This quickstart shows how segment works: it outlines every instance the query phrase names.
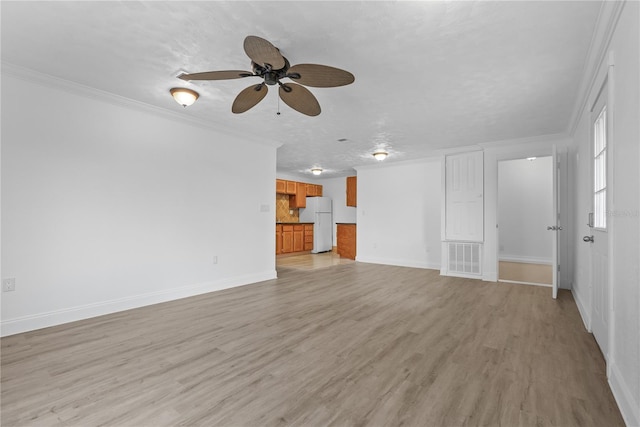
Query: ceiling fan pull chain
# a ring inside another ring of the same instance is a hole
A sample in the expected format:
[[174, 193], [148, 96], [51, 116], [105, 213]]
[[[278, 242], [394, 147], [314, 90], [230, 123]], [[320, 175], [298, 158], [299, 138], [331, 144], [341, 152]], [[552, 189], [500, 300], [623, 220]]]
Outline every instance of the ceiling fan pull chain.
[[277, 111], [276, 115], [278, 115], [278, 117], [281, 113], [280, 112], [280, 98], [278, 95], [277, 100]]

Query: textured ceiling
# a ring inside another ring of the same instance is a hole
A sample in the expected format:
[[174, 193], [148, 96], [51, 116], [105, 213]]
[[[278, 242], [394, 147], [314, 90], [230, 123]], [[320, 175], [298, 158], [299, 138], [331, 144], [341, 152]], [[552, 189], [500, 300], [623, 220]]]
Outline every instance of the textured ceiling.
[[[293, 174], [308, 174], [312, 166], [324, 167], [326, 177], [352, 174], [352, 167], [376, 163], [370, 153], [381, 147], [391, 152], [386, 162], [426, 157], [438, 149], [566, 132], [601, 3], [592, 1], [444, 2], [305, 2], [1, 2], [2, 61], [214, 123], [283, 143], [278, 150], [278, 171]], [[336, 88], [310, 88], [322, 106], [322, 115], [307, 118], [279, 101], [274, 87], [260, 105], [241, 115], [230, 113], [234, 97], [255, 79], [187, 83], [175, 78], [179, 70], [190, 72], [233, 69], [250, 70], [250, 62], [242, 49], [245, 35], [256, 35], [271, 41], [293, 63], [316, 63], [342, 68], [356, 75], [353, 85]], [[183, 110], [169, 95], [170, 87], [188, 86], [202, 94], [194, 105]]]

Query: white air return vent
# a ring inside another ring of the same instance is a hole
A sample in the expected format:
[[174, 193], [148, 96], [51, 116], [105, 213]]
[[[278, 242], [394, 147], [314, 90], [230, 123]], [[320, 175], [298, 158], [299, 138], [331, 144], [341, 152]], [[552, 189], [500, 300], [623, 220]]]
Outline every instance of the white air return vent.
[[481, 253], [482, 243], [477, 243], [448, 242], [448, 272], [466, 275], [481, 275]]

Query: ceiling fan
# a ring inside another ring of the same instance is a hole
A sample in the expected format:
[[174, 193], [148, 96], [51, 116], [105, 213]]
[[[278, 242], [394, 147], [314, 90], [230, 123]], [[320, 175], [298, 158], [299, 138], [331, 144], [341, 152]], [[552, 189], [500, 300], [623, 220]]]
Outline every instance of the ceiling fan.
[[[265, 39], [255, 36], [247, 36], [244, 41], [244, 51], [251, 60], [252, 72], [239, 70], [215, 71], [185, 74], [178, 76], [181, 80], [224, 80], [251, 77], [259, 77], [263, 79], [261, 83], [252, 85], [241, 91], [235, 99], [232, 106], [232, 112], [236, 114], [246, 112], [260, 102], [266, 95], [268, 91], [267, 85], [279, 85], [279, 96], [288, 106], [301, 113], [310, 116], [318, 116], [321, 111], [319, 103], [313, 94], [302, 85], [313, 87], [335, 87], [347, 85], [353, 83], [356, 78], [350, 73], [340, 69], [328, 66], [315, 64], [300, 64], [291, 66], [287, 58], [281, 55], [278, 49]], [[288, 78], [298, 83], [290, 82], [282, 83], [283, 78]]]

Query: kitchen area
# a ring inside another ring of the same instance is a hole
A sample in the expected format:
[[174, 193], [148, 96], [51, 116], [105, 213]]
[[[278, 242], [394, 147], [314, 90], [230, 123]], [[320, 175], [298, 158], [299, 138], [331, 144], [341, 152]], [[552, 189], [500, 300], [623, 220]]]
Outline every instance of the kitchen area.
[[[276, 179], [276, 259], [278, 264], [292, 262], [289, 258], [295, 256], [305, 256], [309, 259], [314, 259], [316, 255], [354, 260], [356, 256], [356, 236], [355, 209], [357, 197], [356, 189], [357, 183], [356, 176], [344, 178], [323, 181], [327, 187], [326, 191], [320, 184], [281, 179]], [[336, 221], [345, 219], [354, 221], [336, 223]], [[344, 211], [348, 211], [354, 215], [345, 215]], [[341, 184], [341, 189], [337, 189], [336, 184]]]

